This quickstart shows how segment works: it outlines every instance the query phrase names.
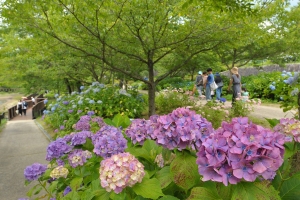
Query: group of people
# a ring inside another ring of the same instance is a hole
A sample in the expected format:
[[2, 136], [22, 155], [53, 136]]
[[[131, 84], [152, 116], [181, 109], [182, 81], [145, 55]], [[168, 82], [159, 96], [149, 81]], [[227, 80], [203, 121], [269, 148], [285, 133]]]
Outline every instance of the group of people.
[[[18, 112], [17, 113], [22, 116], [22, 115], [26, 116], [26, 112], [28, 107], [28, 103], [26, 102], [25, 98], [22, 98], [17, 104], [17, 108]], [[34, 97], [31, 97], [31, 102], [32, 100], [33, 105], [35, 105], [35, 101]]]
[[[213, 70], [209, 67], [205, 72], [199, 71], [197, 76], [192, 94], [193, 96], [195, 92], [197, 89], [200, 99], [203, 95], [203, 91], [204, 91], [206, 100], [209, 101], [216, 95], [216, 100], [218, 100], [223, 102], [226, 100], [220, 96], [222, 96], [222, 89], [224, 85], [223, 81], [219, 73], [213, 74]], [[241, 81], [241, 77], [238, 72], [238, 68], [234, 66], [231, 70], [231, 75], [229, 84], [227, 90], [230, 91], [232, 90], [232, 103], [241, 95], [242, 87]]]

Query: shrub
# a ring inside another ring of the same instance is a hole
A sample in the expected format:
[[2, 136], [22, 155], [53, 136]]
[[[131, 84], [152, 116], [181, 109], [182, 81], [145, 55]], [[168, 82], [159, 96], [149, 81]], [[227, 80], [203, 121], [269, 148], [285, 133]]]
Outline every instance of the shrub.
[[137, 90], [130, 90], [126, 91], [112, 86], [111, 87], [107, 87], [102, 84], [96, 82], [89, 86], [85, 90], [83, 86], [81, 87], [82, 91], [80, 94], [74, 92], [70, 95], [63, 95], [61, 96], [55, 95], [56, 101], [49, 105], [44, 112], [46, 115], [45, 120], [49, 123], [56, 128], [60, 127], [64, 124], [64, 129], [70, 130], [73, 124], [74, 124], [79, 120], [80, 116], [86, 115], [86, 114], [99, 116], [107, 118], [112, 117], [119, 113], [124, 114], [132, 118], [140, 117], [144, 109], [146, 104], [142, 95], [137, 92]]
[[189, 96], [185, 94], [181, 93], [180, 93], [176, 90], [177, 91], [172, 91], [167, 90], [160, 92], [156, 97], [155, 101], [156, 103], [156, 107], [157, 113], [161, 114], [165, 114], [170, 112], [175, 109], [179, 107], [184, 107], [189, 106], [194, 107], [195, 105], [195, 101]]

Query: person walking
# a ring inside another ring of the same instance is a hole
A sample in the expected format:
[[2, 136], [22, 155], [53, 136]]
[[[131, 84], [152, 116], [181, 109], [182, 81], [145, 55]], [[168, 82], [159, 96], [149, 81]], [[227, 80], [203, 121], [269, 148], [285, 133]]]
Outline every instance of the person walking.
[[218, 88], [216, 90], [216, 99], [220, 101], [221, 100], [222, 90], [223, 85], [223, 81], [219, 73], [217, 72], [215, 76], [215, 83], [217, 84]]
[[212, 73], [212, 69], [210, 68], [207, 69], [207, 75], [208, 73], [207, 79], [204, 84], [205, 92], [206, 100], [209, 101], [211, 100], [211, 89], [210, 84], [214, 82], [214, 77]]
[[31, 98], [33, 105], [34, 107], [35, 103], [35, 99], [36, 98], [32, 97]]
[[18, 100], [20, 101], [17, 103], [18, 114], [22, 116], [22, 100]]
[[195, 83], [197, 91], [198, 91], [198, 95], [200, 99], [202, 95], [203, 85], [203, 80], [202, 71], [199, 71], [197, 76], [196, 79]]
[[237, 67], [233, 67], [231, 70], [232, 76], [231, 74], [230, 82], [228, 87], [228, 91], [230, 91], [232, 88], [232, 105], [234, 105], [234, 103], [236, 100], [236, 98], [240, 97], [241, 93], [241, 88], [242, 86], [241, 81], [241, 77], [238, 72], [238, 68]]
[[25, 100], [26, 99], [23, 99], [22, 104], [22, 109], [24, 116], [26, 116], [26, 112], [28, 104], [27, 103]]

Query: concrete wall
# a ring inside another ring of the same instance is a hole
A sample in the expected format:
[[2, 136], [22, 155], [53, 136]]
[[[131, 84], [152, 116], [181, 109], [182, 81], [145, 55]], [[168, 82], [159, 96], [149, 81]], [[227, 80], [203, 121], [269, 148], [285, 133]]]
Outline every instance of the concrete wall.
[[[288, 64], [284, 67], [280, 67], [279, 65], [273, 65], [261, 67], [255, 67], [239, 68], [239, 75], [240, 73], [242, 77], [243, 76], [255, 75], [261, 72], [265, 72], [282, 71], [288, 71], [292, 72], [296, 71], [300, 71], [300, 65], [299, 63], [297, 64]], [[223, 75], [229, 76], [229, 72], [227, 71], [223, 72], [220, 73]]]

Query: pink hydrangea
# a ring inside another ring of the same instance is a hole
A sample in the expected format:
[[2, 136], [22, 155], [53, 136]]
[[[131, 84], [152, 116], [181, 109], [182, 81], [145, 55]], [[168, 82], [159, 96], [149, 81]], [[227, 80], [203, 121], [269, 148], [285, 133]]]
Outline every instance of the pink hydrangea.
[[278, 169], [282, 165], [283, 160], [285, 137], [283, 134], [269, 130], [257, 125], [248, 122], [248, 118], [244, 117], [245, 118], [234, 118], [231, 123], [222, 122], [222, 126], [215, 133], [210, 135], [202, 144], [197, 156], [198, 171], [203, 177], [202, 181], [206, 181], [210, 180], [218, 182], [223, 182], [224, 185], [235, 184], [243, 180], [253, 182], [258, 177], [269, 180], [274, 178]]
[[284, 119], [280, 119], [280, 123], [278, 124], [274, 127], [274, 131], [278, 131], [278, 132], [282, 133], [288, 137], [287, 140], [288, 141], [292, 141], [292, 137], [293, 138], [295, 142], [300, 142], [300, 121], [299, 121], [295, 119], [282, 118]]
[[137, 183], [142, 181], [145, 174], [144, 167], [134, 156], [128, 153], [121, 153], [112, 156], [101, 161], [100, 169], [99, 170], [100, 176], [101, 186], [106, 189], [107, 192], [113, 191], [118, 194], [118, 193], [122, 192], [123, 189], [127, 187], [131, 187]]

